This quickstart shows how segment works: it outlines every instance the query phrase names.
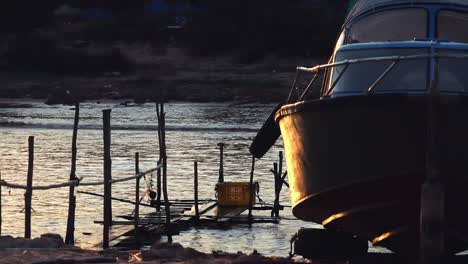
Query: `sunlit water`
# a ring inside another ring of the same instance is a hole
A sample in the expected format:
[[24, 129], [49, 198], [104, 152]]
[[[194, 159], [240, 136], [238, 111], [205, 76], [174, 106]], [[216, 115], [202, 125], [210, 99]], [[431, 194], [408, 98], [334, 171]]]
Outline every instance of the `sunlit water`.
[[[170, 199], [193, 199], [193, 161], [199, 161], [200, 198], [214, 198], [214, 186], [218, 179], [219, 159], [218, 142], [228, 143], [225, 152], [225, 181], [249, 181], [251, 161], [248, 148], [258, 129], [275, 106], [271, 104], [185, 103], [171, 103], [166, 105], [167, 118], [168, 180]], [[17, 106], [0, 108], [0, 167], [2, 180], [25, 185], [27, 172], [28, 149], [27, 136], [35, 136], [34, 185], [44, 185], [68, 181], [70, 171], [71, 141], [74, 111], [66, 106], [48, 106], [36, 101], [20, 101], [2, 100], [0, 104], [15, 103]], [[78, 143], [77, 175], [85, 177], [84, 181], [103, 180], [102, 109], [112, 108], [112, 159], [113, 179], [134, 174], [134, 153], [139, 151], [142, 170], [154, 167], [158, 158], [155, 104], [148, 104], [132, 107], [124, 107], [115, 102], [106, 102], [99, 104], [89, 102], [81, 104]], [[282, 220], [280, 224], [256, 224], [251, 228], [244, 226], [235, 226], [226, 230], [192, 229], [174, 237], [176, 242], [207, 252], [214, 250], [251, 252], [254, 248], [264, 255], [286, 256], [289, 251], [289, 237], [301, 226], [309, 227], [313, 224], [295, 220]], [[33, 192], [32, 235], [36, 236], [48, 232], [65, 235], [68, 194], [68, 188]], [[76, 236], [79, 243], [88, 245], [99, 242], [94, 240], [101, 237], [102, 226], [93, 222], [102, 219], [102, 198], [77, 193]], [[2, 189], [2, 235], [22, 236], [24, 232], [24, 214], [20, 212], [24, 206], [24, 191]], [[277, 161], [282, 141], [278, 140], [277, 144], [256, 165], [255, 178], [261, 185], [260, 196], [268, 203], [273, 202], [274, 192], [273, 178], [270, 170], [273, 162]], [[134, 199], [134, 181], [113, 185], [113, 197]], [[114, 216], [132, 213], [133, 205], [113, 201]], [[90, 187], [80, 186], [77, 190], [103, 193], [103, 186]], [[289, 190], [285, 186], [281, 196], [281, 204], [289, 205]], [[289, 208], [280, 214], [287, 218], [293, 218]], [[257, 215], [269, 215], [270, 212], [256, 212]], [[141, 188], [142, 194], [147, 190], [144, 182]], [[142, 208], [142, 212], [152, 212], [151, 208]]]

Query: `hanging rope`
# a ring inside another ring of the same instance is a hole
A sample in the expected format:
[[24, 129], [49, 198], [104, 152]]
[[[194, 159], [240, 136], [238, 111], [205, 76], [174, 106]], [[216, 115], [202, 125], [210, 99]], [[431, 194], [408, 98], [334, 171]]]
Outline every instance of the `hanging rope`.
[[[80, 177], [75, 180], [73, 180], [63, 183], [55, 184], [40, 186], [33, 186], [32, 189], [35, 190], [47, 190], [66, 187], [75, 186], [92, 186], [103, 185], [104, 181], [93, 182], [89, 182], [81, 183], [84, 177]], [[132, 176], [119, 179], [115, 179], [110, 181], [111, 184], [117, 183], [124, 182], [137, 179], [142, 177], [147, 174], [152, 173], [156, 171], [162, 167], [162, 165], [158, 165], [157, 167], [141, 173]], [[4, 180], [0, 180], [0, 186], [4, 186], [13, 189], [22, 189], [26, 190], [28, 186], [24, 185], [10, 183]]]

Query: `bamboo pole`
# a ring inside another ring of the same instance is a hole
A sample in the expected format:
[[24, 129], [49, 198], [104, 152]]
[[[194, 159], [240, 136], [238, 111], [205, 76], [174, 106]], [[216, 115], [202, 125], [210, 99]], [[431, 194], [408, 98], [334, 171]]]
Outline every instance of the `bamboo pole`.
[[[76, 200], [75, 191], [75, 186], [71, 185], [69, 189], [69, 203], [67, 225], [65, 243], [70, 244], [74, 244], [75, 217]], [[80, 105], [77, 101], [75, 104], [75, 113], [73, 130], [72, 141], [72, 155], [71, 164], [70, 181], [76, 180], [76, 169], [77, 147], [77, 136], [79, 120], [79, 109]]]
[[111, 155], [110, 151], [111, 139], [111, 134], [110, 117], [111, 111], [111, 109], [103, 110], [103, 127], [104, 149], [104, 205], [103, 216], [104, 220], [103, 231], [103, 248], [106, 249], [109, 247], [109, 228], [112, 223], [112, 207], [111, 185], [110, 181], [112, 180], [111, 169]]
[[248, 216], [249, 226], [251, 226], [253, 222], [253, 217], [252, 213], [254, 200], [254, 192], [255, 192], [253, 184], [254, 173], [255, 163], [255, 158], [256, 157], [252, 156], [252, 161], [250, 177], [249, 188], [249, 195], [250, 193], [249, 200], [249, 209]]
[[[140, 190], [140, 178], [136, 178], [135, 195], [135, 205], [134, 224], [134, 233], [135, 243], [138, 247], [139, 241], [138, 235], [139, 229], [138, 231], [139, 225], [139, 216]], [[135, 174], [139, 174], [140, 171], [139, 166], [139, 152], [135, 153]]]
[[25, 194], [25, 238], [31, 239], [31, 208], [32, 192], [33, 176], [34, 154], [34, 137], [30, 136], [28, 140], [28, 150], [29, 154], [28, 163], [27, 186], [27, 188]]
[[199, 208], [198, 193], [198, 162], [196, 161], [194, 161], [194, 199], [195, 215], [195, 219], [198, 220], [199, 220], [200, 216]]

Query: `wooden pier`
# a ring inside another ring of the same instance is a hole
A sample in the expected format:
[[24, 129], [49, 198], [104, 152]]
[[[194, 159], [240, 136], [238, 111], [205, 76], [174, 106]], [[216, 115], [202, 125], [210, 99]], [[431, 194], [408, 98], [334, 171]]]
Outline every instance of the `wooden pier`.
[[[33, 191], [49, 190], [59, 188], [69, 188], [67, 225], [65, 239], [66, 244], [75, 244], [75, 223], [76, 197], [75, 192], [96, 197], [103, 200], [103, 207], [102, 218], [94, 222], [103, 226], [102, 241], [96, 247], [105, 249], [112, 247], [137, 248], [154, 242], [166, 235], [168, 242], [172, 242], [172, 236], [193, 226], [198, 226], [218, 228], [233, 225], [251, 225], [255, 223], [276, 223], [280, 222], [279, 211], [284, 208], [279, 203], [279, 194], [283, 185], [287, 183], [283, 180], [286, 174], [282, 172], [282, 153], [280, 153], [279, 166], [275, 163], [272, 172], [275, 178], [275, 199], [273, 204], [269, 205], [262, 204], [254, 206], [256, 198], [254, 176], [255, 158], [252, 158], [252, 169], [250, 174], [249, 191], [249, 203], [235, 206], [221, 206], [216, 200], [204, 199], [199, 199], [198, 190], [198, 162], [194, 161], [194, 194], [193, 199], [185, 200], [170, 198], [167, 188], [168, 175], [167, 164], [165, 118], [164, 104], [156, 103], [156, 112], [158, 123], [159, 158], [155, 163], [156, 167], [142, 171], [139, 164], [140, 154], [135, 152], [135, 174], [130, 176], [117, 179], [112, 178], [111, 135], [111, 109], [103, 110], [103, 143], [104, 147], [103, 160], [103, 180], [94, 182], [86, 181], [86, 177], [76, 176], [77, 142], [80, 104], [76, 102], [72, 142], [72, 157], [69, 181], [45, 186], [33, 185], [34, 159], [34, 136], [29, 137], [29, 157], [27, 181], [26, 185], [11, 183], [1, 179], [0, 174], [0, 236], [1, 234], [1, 186], [25, 190], [25, 238], [31, 238], [31, 204]], [[135, 200], [112, 197], [112, 185], [131, 181], [135, 181]], [[152, 177], [152, 173], [157, 173], [156, 190], [149, 191], [150, 203], [145, 203], [140, 195], [140, 181], [142, 177]], [[133, 212], [126, 215], [113, 215], [112, 208], [113, 201], [126, 203], [134, 205]], [[223, 164], [224, 143], [219, 143], [220, 155], [219, 182], [223, 183], [225, 178]], [[88, 192], [79, 190], [81, 186], [103, 186], [103, 194]], [[271, 217], [256, 217], [253, 212], [260, 210], [271, 210]], [[139, 212], [141, 207], [149, 207], [155, 209], [152, 213], [143, 215]]]

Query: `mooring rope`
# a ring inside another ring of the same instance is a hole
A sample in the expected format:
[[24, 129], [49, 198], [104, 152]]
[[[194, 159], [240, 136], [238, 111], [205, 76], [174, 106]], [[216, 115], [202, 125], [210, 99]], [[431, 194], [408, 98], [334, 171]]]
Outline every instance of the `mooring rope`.
[[[103, 185], [106, 181], [90, 182], [81, 183], [83, 177], [63, 183], [55, 184], [40, 186], [33, 186], [31, 190], [47, 190], [66, 187], [75, 186], [75, 187], [80, 186], [92, 186]], [[124, 182], [137, 179], [142, 177], [147, 174], [151, 173], [161, 168], [163, 165], [158, 165], [157, 167], [141, 173], [132, 176], [119, 179], [115, 179], [108, 182], [111, 184], [117, 183]], [[22, 189], [26, 190], [29, 188], [25, 185], [18, 184], [10, 183], [0, 178], [0, 186], [4, 186], [13, 189]]]

